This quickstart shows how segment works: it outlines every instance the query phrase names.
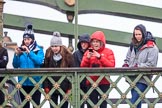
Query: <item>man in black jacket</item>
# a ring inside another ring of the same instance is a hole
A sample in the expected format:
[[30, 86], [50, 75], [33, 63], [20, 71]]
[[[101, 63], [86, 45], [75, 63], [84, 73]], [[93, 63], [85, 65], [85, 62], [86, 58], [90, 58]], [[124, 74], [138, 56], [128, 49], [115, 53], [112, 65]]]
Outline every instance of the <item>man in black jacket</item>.
[[[74, 59], [74, 60], [75, 64], [74, 62], [75, 67], [80, 67], [80, 66], [82, 59], [83, 56], [87, 49], [89, 48], [90, 44], [90, 38], [89, 34], [85, 34], [87, 33], [83, 34], [80, 36], [79, 37], [79, 41], [77, 45], [78, 50], [77, 50], [73, 53]], [[85, 94], [87, 91], [87, 89], [85, 84], [86, 80], [86, 78], [84, 78], [80, 84], [81, 91], [82, 90]], [[84, 104], [83, 105], [82, 103], [81, 108], [84, 108]]]
[[[2, 42], [0, 42], [0, 68], [6, 68], [8, 61], [8, 54], [7, 49], [6, 49], [2, 46]], [[4, 101], [5, 97], [3, 92], [0, 90], [0, 105], [2, 105]], [[0, 76], [0, 84], [1, 82], [2, 81], [4, 77]]]

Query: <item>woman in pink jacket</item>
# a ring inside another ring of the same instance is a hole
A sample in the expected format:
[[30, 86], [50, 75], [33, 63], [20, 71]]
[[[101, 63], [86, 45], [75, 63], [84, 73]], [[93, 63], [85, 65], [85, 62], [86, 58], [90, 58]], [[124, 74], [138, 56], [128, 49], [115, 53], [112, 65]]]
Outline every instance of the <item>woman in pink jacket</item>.
[[[115, 67], [115, 59], [114, 54], [112, 50], [108, 48], [105, 48], [106, 42], [104, 33], [101, 31], [96, 31], [91, 35], [91, 39], [90, 41], [91, 45], [90, 49], [86, 51], [84, 55], [81, 63], [81, 67], [98, 67], [102, 68], [107, 67]], [[98, 86], [102, 91], [104, 94], [109, 89], [110, 85], [109, 81], [105, 78], [104, 78], [99, 82]], [[89, 96], [91, 100], [94, 104], [95, 106], [98, 103], [99, 99], [101, 98], [101, 93], [100, 95], [96, 89], [94, 89], [90, 95], [91, 96]], [[107, 108], [107, 102], [105, 100], [101, 103], [100, 108]], [[100, 76], [90, 76], [91, 79], [95, 82], [99, 77]], [[87, 85], [89, 89], [90, 87], [91, 89], [92, 85], [87, 79], [86, 84]], [[88, 105], [88, 108], [90, 108], [93, 106]]]

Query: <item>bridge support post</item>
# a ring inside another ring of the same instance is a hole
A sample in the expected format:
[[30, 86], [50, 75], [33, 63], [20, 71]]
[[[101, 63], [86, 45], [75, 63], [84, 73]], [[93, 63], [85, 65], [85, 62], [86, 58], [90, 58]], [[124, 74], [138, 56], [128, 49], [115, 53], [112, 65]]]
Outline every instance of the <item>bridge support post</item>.
[[0, 40], [2, 40], [3, 34], [3, 6], [5, 2], [2, 0], [0, 0]]
[[[74, 18], [74, 12], [70, 11], [66, 11], [67, 19], [69, 23], [72, 23]], [[72, 37], [68, 36], [69, 38], [69, 43], [68, 48], [72, 53], [74, 50], [74, 48], [72, 44], [73, 44], [72, 41]]]

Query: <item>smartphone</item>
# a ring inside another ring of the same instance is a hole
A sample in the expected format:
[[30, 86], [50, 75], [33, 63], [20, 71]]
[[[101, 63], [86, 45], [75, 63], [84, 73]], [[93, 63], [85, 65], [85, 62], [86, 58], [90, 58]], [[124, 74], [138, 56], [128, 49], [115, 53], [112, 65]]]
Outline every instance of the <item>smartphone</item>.
[[21, 47], [18, 48], [22, 51], [26, 51], [27, 50]]
[[89, 49], [89, 52], [93, 52], [93, 49]]

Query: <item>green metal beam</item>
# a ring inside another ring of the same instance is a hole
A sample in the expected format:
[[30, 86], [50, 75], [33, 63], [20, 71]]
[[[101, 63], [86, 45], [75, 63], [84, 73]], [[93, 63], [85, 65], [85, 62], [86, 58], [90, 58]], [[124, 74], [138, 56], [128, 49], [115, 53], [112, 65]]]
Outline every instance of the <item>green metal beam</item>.
[[74, 11], [74, 7], [70, 7], [64, 3], [64, 0], [13, 0], [16, 1], [25, 2], [37, 4], [43, 5], [49, 7], [50, 7], [59, 11], [63, 13], [65, 13], [67, 11]]
[[[162, 13], [162, 8], [158, 8], [147, 6], [135, 4], [128, 3], [111, 0], [85, 0], [87, 1], [82, 0], [78, 0], [78, 14], [93, 13], [99, 13], [112, 15], [125, 17], [138, 19], [151, 21], [158, 22], [162, 22], [162, 14], [159, 13]], [[44, 5], [58, 10], [64, 13], [67, 11], [74, 11], [74, 6], [69, 6], [64, 3], [64, 0], [14, 0], [17, 1], [26, 2], [38, 4]]]
[[[25, 24], [30, 23], [31, 23], [35, 26], [34, 27], [35, 32], [40, 33], [53, 35], [52, 34], [53, 31], [58, 31], [62, 33], [64, 37], [70, 37], [74, 38], [74, 33], [75, 35], [74, 28], [75, 25], [71, 23], [66, 23], [62, 22], [52, 21], [40, 19], [28, 17], [12, 15], [8, 14], [4, 14], [4, 27], [7, 28], [19, 30], [23, 30], [24, 32], [24, 28]], [[100, 28], [88, 26], [78, 25], [78, 34], [88, 33], [91, 34], [95, 31], [97, 30], [101, 30], [105, 33], [106, 37], [107, 43], [116, 45], [127, 46], [129, 45], [132, 35], [131, 33], [124, 32], [112, 30]], [[162, 46], [162, 38], [156, 37], [157, 44], [159, 47], [160, 51], [162, 51], [162, 47], [159, 46]]]
[[162, 22], [161, 19], [162, 21], [162, 15], [159, 13], [162, 13], [162, 9], [160, 8], [151, 7], [142, 5], [127, 3], [111, 0], [101, 0], [103, 1], [95, 0], [87, 0], [85, 3], [83, 0], [79, 0], [79, 10], [82, 11], [88, 11], [93, 12], [95, 11], [99, 13], [110, 14], [120, 16], [132, 18], [135, 18], [145, 20], [149, 20], [157, 22]]

